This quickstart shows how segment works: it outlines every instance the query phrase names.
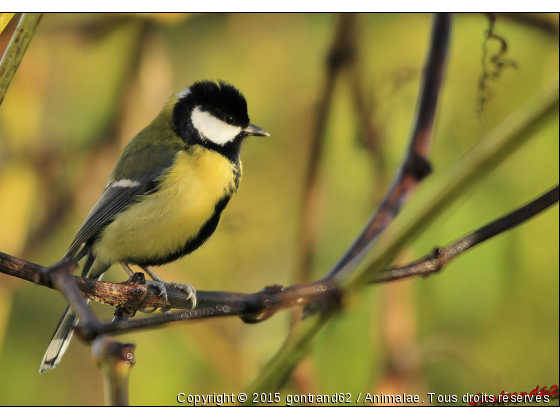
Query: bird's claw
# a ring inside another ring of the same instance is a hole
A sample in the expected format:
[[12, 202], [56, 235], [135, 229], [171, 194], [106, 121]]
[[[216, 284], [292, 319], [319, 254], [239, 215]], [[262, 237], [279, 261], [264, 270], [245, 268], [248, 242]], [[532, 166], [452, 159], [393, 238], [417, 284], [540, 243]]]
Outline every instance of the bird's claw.
[[191, 309], [195, 309], [197, 302], [196, 292], [195, 288], [191, 285], [182, 283], [166, 283], [167, 285], [183, 291], [187, 293], [186, 301], [187, 300], [191, 300], [192, 304], [192, 305]]
[[[159, 290], [158, 297], [163, 297], [164, 301], [164, 305], [162, 309], [163, 310], [168, 307], [168, 297], [167, 288], [170, 287], [178, 289], [183, 291], [187, 293], [186, 300], [191, 300], [192, 304], [191, 310], [195, 308], [197, 304], [196, 292], [195, 288], [191, 285], [187, 284], [170, 282], [170, 283], [158, 280], [154, 280], [149, 282], [149, 284]], [[141, 312], [146, 313], [151, 313], [158, 309], [157, 308], [149, 311], [145, 310], [141, 310]]]

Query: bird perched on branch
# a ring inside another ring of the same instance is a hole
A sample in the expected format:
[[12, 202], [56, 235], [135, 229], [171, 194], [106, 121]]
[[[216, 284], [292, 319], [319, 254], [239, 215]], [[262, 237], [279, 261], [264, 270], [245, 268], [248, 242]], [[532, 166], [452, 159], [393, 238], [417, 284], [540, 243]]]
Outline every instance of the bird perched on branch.
[[[71, 243], [66, 256], [78, 260], [86, 258], [81, 276], [97, 279], [115, 263], [120, 263], [130, 276], [133, 272], [128, 264], [137, 265], [149, 275], [165, 297], [167, 285], [185, 290], [194, 307], [196, 303], [196, 292], [191, 285], [163, 282], [149, 267], [162, 265], [176, 260], [196, 250], [213, 234], [219, 222], [222, 212], [238, 188], [241, 176], [240, 149], [247, 136], [270, 136], [266, 131], [250, 123], [246, 101], [242, 93], [233, 86], [225, 82], [200, 81], [173, 96], [153, 121], [137, 135], [124, 149], [109, 179], [108, 185]], [[57, 366], [68, 345], [78, 319], [69, 306], [62, 317], [41, 363], [40, 372], [47, 371]]]

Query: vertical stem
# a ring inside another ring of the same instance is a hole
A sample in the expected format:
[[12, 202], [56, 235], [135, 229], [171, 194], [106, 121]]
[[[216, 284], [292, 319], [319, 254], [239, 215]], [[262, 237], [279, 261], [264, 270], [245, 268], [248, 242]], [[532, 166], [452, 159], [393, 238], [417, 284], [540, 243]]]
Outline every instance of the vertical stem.
[[129, 406], [129, 382], [130, 372], [135, 363], [135, 358], [134, 354], [135, 344], [121, 343], [116, 341], [105, 335], [103, 335], [94, 341], [93, 346], [93, 351], [94, 357], [104, 374], [105, 384], [105, 404], [108, 406]]

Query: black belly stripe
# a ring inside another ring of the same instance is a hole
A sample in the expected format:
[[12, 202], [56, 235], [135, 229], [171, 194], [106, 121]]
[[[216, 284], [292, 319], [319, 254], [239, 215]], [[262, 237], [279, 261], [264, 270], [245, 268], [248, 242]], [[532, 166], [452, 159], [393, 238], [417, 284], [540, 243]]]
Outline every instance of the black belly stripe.
[[222, 211], [225, 209], [232, 195], [227, 195], [220, 200], [215, 206], [214, 212], [202, 227], [196, 236], [187, 240], [183, 247], [174, 252], [164, 256], [160, 256], [152, 258], [126, 260], [126, 262], [138, 265], [151, 266], [157, 266], [166, 264], [174, 261], [182, 257], [191, 253], [200, 247], [215, 231], [219, 223]]

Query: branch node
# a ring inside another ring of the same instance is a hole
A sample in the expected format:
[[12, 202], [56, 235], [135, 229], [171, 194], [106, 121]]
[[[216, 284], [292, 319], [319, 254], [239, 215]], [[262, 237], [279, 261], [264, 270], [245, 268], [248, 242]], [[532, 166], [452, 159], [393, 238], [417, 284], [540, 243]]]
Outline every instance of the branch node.
[[95, 341], [93, 348], [94, 355], [98, 360], [98, 364], [109, 359], [115, 360], [126, 365], [128, 367], [132, 367], [135, 363], [135, 357], [133, 353], [136, 346], [132, 343], [122, 343], [114, 340], [106, 336], [105, 336]]
[[428, 255], [425, 262], [426, 266], [430, 269], [426, 273], [422, 274], [422, 277], [425, 278], [440, 271], [443, 267], [443, 263], [442, 263], [441, 259], [445, 254], [445, 249], [438, 246], [433, 249]]
[[352, 62], [356, 57], [356, 52], [354, 48], [348, 45], [341, 45], [340, 47], [332, 49], [329, 53], [327, 57], [327, 66], [335, 71], [336, 71]]
[[97, 324], [86, 322], [80, 322], [75, 328], [75, 333], [85, 342], [89, 343], [96, 339], [99, 335], [100, 331]]
[[405, 173], [409, 174], [413, 177], [415, 181], [421, 181], [432, 173], [432, 166], [430, 162], [423, 156], [413, 151], [407, 160], [404, 169]]
[[69, 258], [65, 258], [49, 267], [45, 267], [40, 270], [39, 277], [35, 280], [35, 284], [43, 284], [48, 287], [56, 289], [56, 285], [52, 278], [58, 275], [68, 276], [72, 276], [78, 265], [76, 261]]
[[[128, 295], [129, 297], [124, 304], [116, 306], [114, 313], [115, 317], [124, 320], [134, 317], [138, 310], [144, 307], [145, 303], [149, 296], [149, 293], [145, 287], [139, 287], [131, 289]], [[135, 272], [125, 283], [139, 285], [143, 286], [148, 285], [143, 272]], [[158, 308], [156, 307], [154, 311]]]
[[348, 65], [357, 59], [356, 36], [356, 14], [352, 13], [339, 15], [338, 27], [333, 44], [327, 55], [327, 66], [331, 72], [337, 72], [343, 67]]
[[321, 294], [313, 297], [309, 303], [305, 306], [301, 316], [302, 320], [318, 313], [325, 315], [330, 315], [343, 309], [344, 303], [344, 294], [342, 289], [338, 287], [334, 287]]
[[283, 285], [270, 285], [265, 287], [258, 292], [253, 294], [248, 300], [245, 305], [245, 309], [246, 313], [240, 315], [240, 319], [245, 323], [250, 324], [258, 323], [269, 318], [277, 312], [277, 308], [273, 307], [273, 303], [271, 298], [284, 290]]

